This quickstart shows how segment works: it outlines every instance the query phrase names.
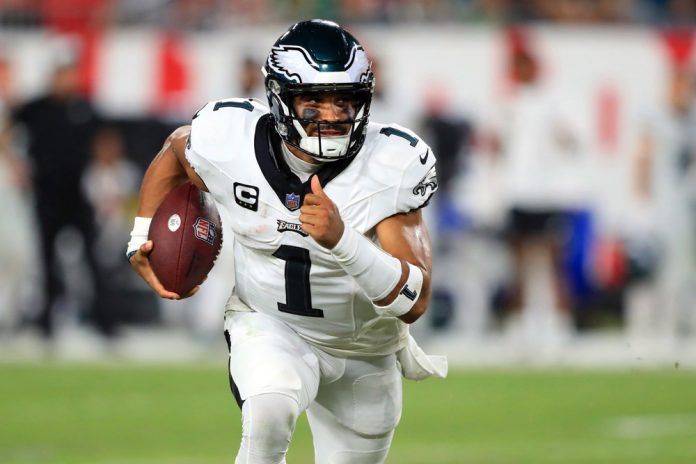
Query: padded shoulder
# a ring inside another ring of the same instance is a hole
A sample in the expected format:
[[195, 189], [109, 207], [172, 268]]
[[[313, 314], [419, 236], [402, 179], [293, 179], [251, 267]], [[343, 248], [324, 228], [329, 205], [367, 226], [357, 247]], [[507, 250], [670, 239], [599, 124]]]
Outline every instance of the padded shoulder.
[[369, 167], [369, 174], [372, 179], [392, 191], [393, 195], [393, 214], [410, 211], [425, 206], [437, 187], [435, 168], [435, 157], [427, 143], [411, 130], [396, 124], [384, 125], [374, 123], [369, 126], [365, 144], [366, 152], [366, 161]]
[[190, 134], [186, 149], [186, 157], [188, 161], [218, 201], [228, 195], [231, 187], [229, 179], [254, 152], [254, 136], [258, 120], [268, 112], [267, 108], [256, 100], [246, 99], [228, 99], [208, 103], [193, 116]]
[[251, 134], [252, 138], [259, 118], [268, 112], [268, 108], [257, 100], [233, 98], [224, 100], [209, 102], [194, 115], [192, 119], [190, 140], [188, 149], [211, 161], [227, 161], [235, 152], [229, 148], [236, 146], [238, 142]]

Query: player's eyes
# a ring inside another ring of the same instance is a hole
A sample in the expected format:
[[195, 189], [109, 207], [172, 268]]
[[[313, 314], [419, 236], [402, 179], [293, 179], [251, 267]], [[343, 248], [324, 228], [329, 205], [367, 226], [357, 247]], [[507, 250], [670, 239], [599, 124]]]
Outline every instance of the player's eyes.
[[307, 108], [318, 109], [320, 106], [319, 102], [315, 100], [305, 100], [301, 101], [300, 106], [303, 108]]
[[318, 99], [316, 96], [310, 95], [300, 95], [299, 97], [299, 101], [304, 104], [318, 104]]

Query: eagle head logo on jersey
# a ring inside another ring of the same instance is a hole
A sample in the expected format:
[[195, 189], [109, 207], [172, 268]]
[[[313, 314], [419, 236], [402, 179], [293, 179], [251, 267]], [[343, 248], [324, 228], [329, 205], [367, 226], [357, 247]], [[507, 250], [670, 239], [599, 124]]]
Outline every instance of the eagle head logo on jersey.
[[205, 242], [212, 246], [216, 236], [215, 225], [208, 220], [202, 217], [198, 217], [193, 225], [194, 230], [194, 234], [196, 238]]
[[414, 195], [419, 195], [424, 197], [432, 195], [437, 189], [438, 185], [435, 166], [433, 166], [427, 173], [421, 181], [414, 187], [412, 191]]

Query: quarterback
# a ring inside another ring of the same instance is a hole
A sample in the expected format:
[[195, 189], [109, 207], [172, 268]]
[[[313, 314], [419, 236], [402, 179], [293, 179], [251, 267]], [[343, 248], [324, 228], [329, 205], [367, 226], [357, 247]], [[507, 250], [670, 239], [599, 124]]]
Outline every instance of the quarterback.
[[235, 463], [283, 463], [299, 415], [306, 410], [313, 436], [316, 463], [384, 463], [401, 414], [402, 400], [401, 378], [445, 377], [447, 368], [445, 358], [425, 355], [409, 334], [408, 326], [425, 312], [431, 293], [431, 243], [420, 212], [437, 189], [434, 155], [426, 143], [408, 129], [395, 125], [383, 125], [367, 120], [375, 81], [365, 51], [355, 38], [335, 23], [314, 19], [295, 24], [275, 42], [263, 67], [268, 105], [252, 99], [230, 99], [208, 103], [193, 117], [192, 124], [174, 131], [151, 164], [143, 180], [138, 213], [127, 251], [133, 267], [161, 298], [184, 298], [163, 288], [149, 266], [148, 255], [154, 244], [146, 238], [149, 220], [166, 194], [186, 179], [213, 195], [223, 222], [234, 232], [235, 288], [226, 306], [224, 332], [229, 349], [229, 382], [242, 414], [242, 439]]

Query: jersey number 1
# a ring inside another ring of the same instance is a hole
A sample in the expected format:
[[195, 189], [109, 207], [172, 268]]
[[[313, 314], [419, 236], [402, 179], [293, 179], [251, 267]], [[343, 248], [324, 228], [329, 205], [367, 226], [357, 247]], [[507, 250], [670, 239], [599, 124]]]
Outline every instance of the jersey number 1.
[[277, 302], [279, 311], [301, 316], [314, 317], [324, 317], [323, 310], [312, 308], [312, 304], [309, 278], [311, 265], [309, 250], [299, 247], [287, 245], [281, 245], [272, 255], [285, 261], [285, 281], [286, 303]]

